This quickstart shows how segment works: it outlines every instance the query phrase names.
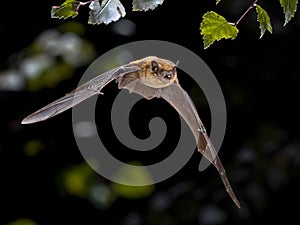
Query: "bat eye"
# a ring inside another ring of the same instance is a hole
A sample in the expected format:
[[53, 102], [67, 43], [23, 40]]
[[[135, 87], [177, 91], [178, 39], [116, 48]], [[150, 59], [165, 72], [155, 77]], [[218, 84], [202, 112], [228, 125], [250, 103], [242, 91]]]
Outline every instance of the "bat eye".
[[159, 70], [159, 66], [157, 62], [156, 61], [152, 61], [151, 64], [151, 68], [152, 72], [157, 73]]

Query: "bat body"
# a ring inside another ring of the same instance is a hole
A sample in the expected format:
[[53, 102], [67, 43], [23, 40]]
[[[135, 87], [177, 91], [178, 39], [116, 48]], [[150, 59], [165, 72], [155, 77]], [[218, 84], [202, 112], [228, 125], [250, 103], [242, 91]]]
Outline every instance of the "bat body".
[[188, 95], [179, 84], [177, 76], [176, 65], [171, 61], [153, 56], [147, 57], [116, 68], [102, 74], [85, 83], [73, 91], [26, 117], [21, 124], [29, 124], [45, 120], [54, 116], [78, 104], [91, 96], [101, 93], [102, 88], [113, 80], [117, 80], [119, 88], [125, 88], [132, 92], [137, 93], [147, 99], [151, 99], [155, 97], [165, 99], [169, 104], [173, 106], [176, 110], [183, 118], [189, 126], [192, 131], [197, 143], [198, 151], [202, 154], [215, 166], [228, 193], [238, 208], [240, 208], [240, 204], [231, 187], [224, 168], [210, 139], [207, 134], [204, 126], [199, 117], [195, 107], [192, 101]]

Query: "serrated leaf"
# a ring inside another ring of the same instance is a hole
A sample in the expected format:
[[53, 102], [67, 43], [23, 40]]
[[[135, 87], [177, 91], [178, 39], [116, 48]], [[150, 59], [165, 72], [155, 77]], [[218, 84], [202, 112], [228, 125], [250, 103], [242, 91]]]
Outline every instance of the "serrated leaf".
[[294, 18], [295, 13], [297, 9], [298, 0], [279, 0], [281, 5], [283, 8], [285, 16], [285, 21], [284, 26], [290, 21], [293, 16]]
[[259, 25], [261, 33], [260, 37], [261, 39], [264, 34], [267, 29], [271, 34], [272, 32], [272, 27], [269, 15], [268, 14], [262, 7], [256, 4], [255, 6], [256, 8], [257, 16], [257, 20], [259, 23]]
[[89, 6], [90, 10], [90, 14], [88, 22], [90, 24], [99, 24], [103, 23], [107, 25], [108, 24], [114, 21], [118, 20], [126, 15], [125, 9], [119, 0], [105, 0], [100, 4], [99, 0], [95, 0], [91, 2]]
[[132, 5], [132, 10], [135, 11], [148, 11], [150, 9], [152, 10], [156, 8], [157, 6], [162, 4], [164, 0], [133, 0]]
[[79, 1], [71, 0], [67, 0], [60, 6], [52, 6], [51, 11], [51, 17], [54, 18], [65, 19], [69, 17], [76, 17], [78, 14], [78, 10], [80, 6], [80, 2]]
[[222, 16], [212, 11], [208, 12], [203, 15], [203, 19], [200, 25], [201, 35], [203, 35], [204, 48], [206, 49], [207, 48], [216, 41], [218, 41], [224, 38], [227, 39], [235, 39], [238, 33], [238, 29], [237, 28], [234, 24], [230, 23]]

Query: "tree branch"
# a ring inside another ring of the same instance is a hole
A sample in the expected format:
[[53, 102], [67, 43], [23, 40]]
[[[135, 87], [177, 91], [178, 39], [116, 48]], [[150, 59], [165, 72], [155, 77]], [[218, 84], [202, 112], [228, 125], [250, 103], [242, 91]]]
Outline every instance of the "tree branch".
[[254, 8], [254, 7], [258, 0], [254, 0], [254, 1], [247, 9], [241, 16], [234, 24], [236, 27], [239, 23], [251, 9]]

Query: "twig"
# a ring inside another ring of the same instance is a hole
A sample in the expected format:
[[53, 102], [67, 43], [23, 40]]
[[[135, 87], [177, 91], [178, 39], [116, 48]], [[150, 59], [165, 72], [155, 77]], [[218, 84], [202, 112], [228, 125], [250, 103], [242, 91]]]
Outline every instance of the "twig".
[[80, 5], [85, 5], [90, 3], [94, 0], [89, 0], [91, 1], [84, 2], [80, 2]]
[[241, 16], [234, 24], [236, 27], [239, 23], [251, 9], [254, 8], [258, 0], [254, 0], [254, 1], [248, 8]]

